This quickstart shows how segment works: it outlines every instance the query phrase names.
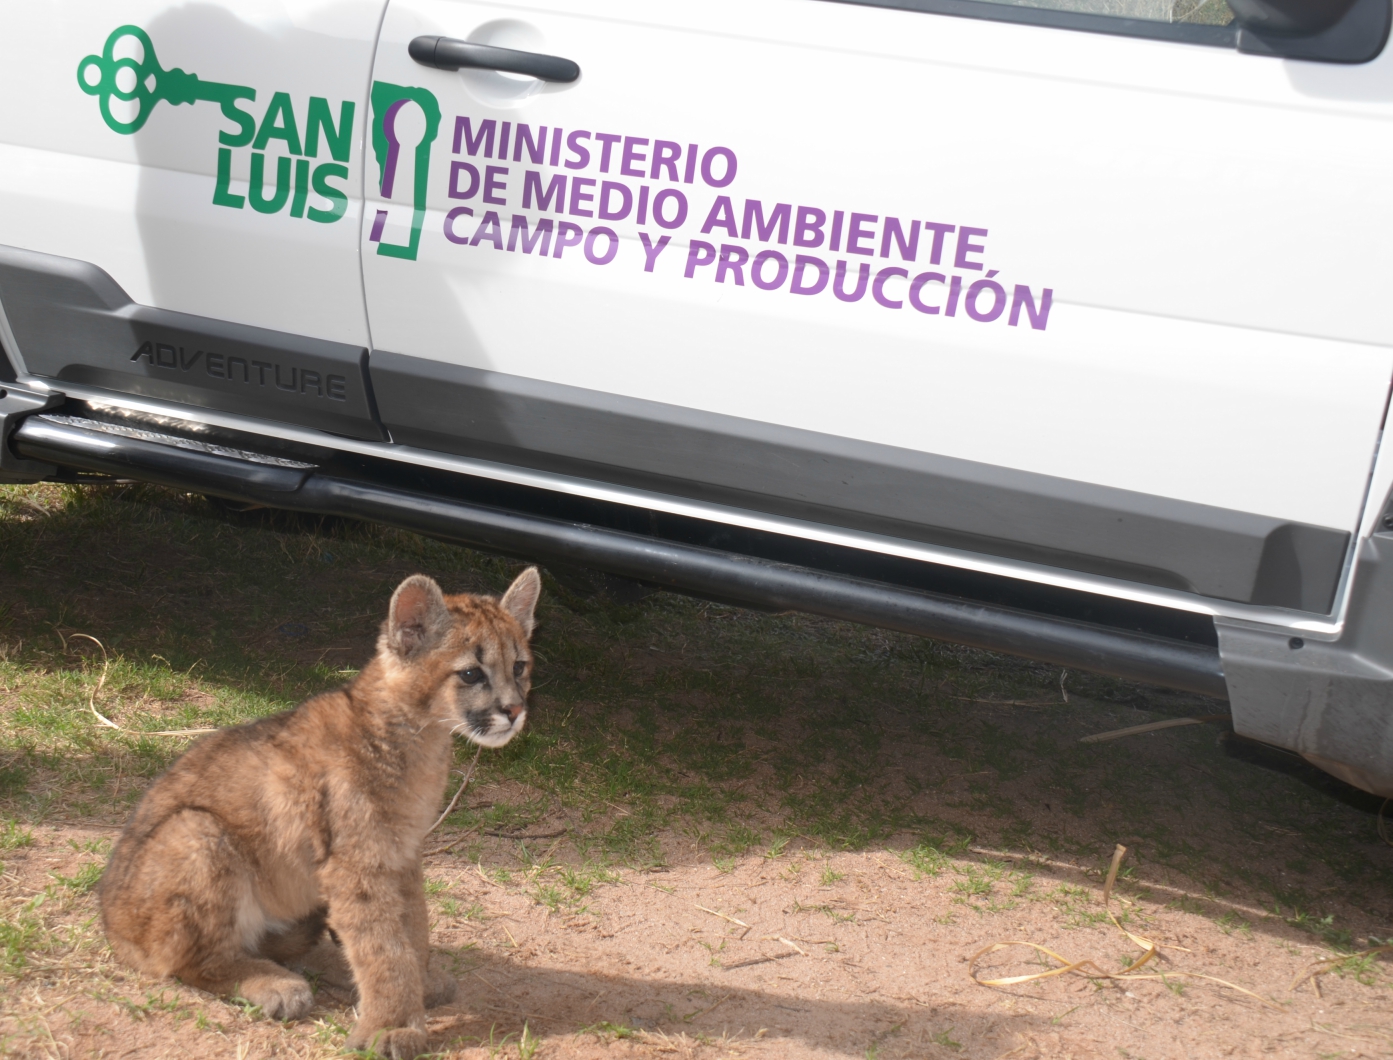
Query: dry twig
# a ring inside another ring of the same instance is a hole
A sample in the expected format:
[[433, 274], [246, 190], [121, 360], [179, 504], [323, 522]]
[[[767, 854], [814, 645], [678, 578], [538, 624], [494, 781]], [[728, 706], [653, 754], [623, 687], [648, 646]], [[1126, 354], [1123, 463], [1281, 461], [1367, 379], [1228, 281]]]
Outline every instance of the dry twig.
[[104, 645], [96, 638], [86, 634], [78, 633], [72, 637], [90, 640], [101, 649], [104, 659], [103, 667], [96, 686], [89, 695], [89, 710], [101, 725], [125, 734], [136, 736], [163, 736], [172, 737], [201, 735], [220, 731], [215, 728], [207, 728], [155, 731], [147, 731], [127, 729], [115, 723], [98, 711], [95, 706], [95, 700], [102, 690], [108, 675], [110, 660]]
[[462, 774], [463, 779], [452, 800], [434, 823], [427, 831], [426, 836], [434, 831], [453, 811], [473, 775], [482, 751], [482, 746], [480, 746], [469, 768], [468, 773]]
[[1081, 738], [1080, 742], [1085, 743], [1105, 742], [1127, 736], [1162, 730], [1170, 728], [1230, 720], [1232, 715], [1223, 714], [1221, 715], [1208, 715], [1171, 719], [1094, 734]]
[[1331, 971], [1346, 961], [1386, 953], [1393, 952], [1393, 944], [1373, 947], [1355, 953], [1327, 958], [1314, 962], [1294, 980], [1290, 988], [1293, 993], [1309, 979], [1319, 992], [1318, 977]]
[[[1266, 1006], [1281, 1010], [1279, 1005], [1247, 989], [1217, 977], [1195, 972], [1179, 971], [1137, 974], [1137, 970], [1158, 955], [1161, 947], [1154, 941], [1128, 931], [1118, 920], [1110, 908], [1111, 893], [1127, 847], [1117, 844], [1104, 887], [1103, 897], [1108, 919], [1144, 952], [1142, 957], [1128, 966], [1128, 971], [1117, 973], [1108, 972], [1091, 959], [1072, 961], [1036, 943], [1017, 940], [993, 943], [978, 951], [969, 961], [968, 974], [979, 985], [999, 987], [1034, 981], [1071, 973], [1079, 973], [1090, 979], [1104, 979], [1118, 981], [1153, 979], [1165, 980], [1169, 975], [1196, 978], [1218, 983], [1254, 999]], [[1027, 947], [1056, 961], [1060, 966], [1049, 971], [984, 980], [978, 978], [976, 969], [980, 960], [989, 953], [1018, 946]]]
[[717, 911], [695, 903], [695, 907], [699, 910], [715, 916], [742, 927], [749, 929], [751, 926], [738, 919]]

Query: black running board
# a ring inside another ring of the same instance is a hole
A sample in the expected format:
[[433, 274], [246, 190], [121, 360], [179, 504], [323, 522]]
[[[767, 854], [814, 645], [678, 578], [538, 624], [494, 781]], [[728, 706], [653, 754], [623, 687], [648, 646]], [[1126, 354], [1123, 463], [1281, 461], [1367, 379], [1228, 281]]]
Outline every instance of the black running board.
[[796, 610], [1224, 699], [1228, 694], [1217, 648], [1134, 633], [835, 574], [753, 557], [392, 488], [322, 473], [315, 466], [158, 434], [63, 416], [33, 415], [24, 420], [10, 438], [18, 456], [71, 468], [144, 480], [259, 505], [382, 523], [491, 551], [600, 570], [665, 588], [768, 610]]

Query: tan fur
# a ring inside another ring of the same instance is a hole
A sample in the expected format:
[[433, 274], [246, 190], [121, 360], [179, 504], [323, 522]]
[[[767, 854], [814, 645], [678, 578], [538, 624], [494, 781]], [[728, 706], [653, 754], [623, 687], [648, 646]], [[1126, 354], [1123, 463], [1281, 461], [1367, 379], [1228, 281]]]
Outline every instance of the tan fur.
[[503, 746], [523, 725], [532, 664], [528, 645], [541, 578], [529, 567], [500, 600], [468, 595], [444, 597], [433, 580], [416, 574], [395, 591], [373, 660], [344, 688], [312, 698], [288, 713], [218, 732], [193, 746], [145, 794], [117, 844], [99, 888], [104, 927], [118, 959], [150, 975], [172, 975], [212, 993], [243, 996], [277, 1019], [300, 1018], [313, 1006], [309, 983], [283, 965], [311, 950], [327, 926], [340, 941], [360, 995], [359, 1020], [346, 1044], [403, 1060], [426, 1051], [425, 1008], [453, 997], [455, 980], [431, 973], [422, 867], [423, 838], [441, 808], [456, 730], [487, 746]]

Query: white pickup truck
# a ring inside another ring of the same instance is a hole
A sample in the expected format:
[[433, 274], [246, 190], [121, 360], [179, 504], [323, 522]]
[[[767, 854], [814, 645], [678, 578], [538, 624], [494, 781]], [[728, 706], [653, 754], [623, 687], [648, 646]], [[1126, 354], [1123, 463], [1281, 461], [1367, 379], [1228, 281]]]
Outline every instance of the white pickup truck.
[[1393, 796], [1393, 448], [1382, 443], [1393, 368], [1393, 67], [1390, 0], [535, 0], [48, 0], [0, 7], [0, 477], [7, 481], [113, 474], [279, 507], [379, 520], [472, 545], [759, 607], [803, 609], [1228, 699], [1237, 732], [1293, 750], [1363, 789]]

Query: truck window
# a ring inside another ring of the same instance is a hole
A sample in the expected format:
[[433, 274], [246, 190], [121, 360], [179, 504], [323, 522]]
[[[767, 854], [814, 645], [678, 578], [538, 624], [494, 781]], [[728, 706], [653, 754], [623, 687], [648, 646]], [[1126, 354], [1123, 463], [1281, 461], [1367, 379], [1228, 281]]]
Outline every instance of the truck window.
[[987, 2], [1023, 8], [1071, 12], [1126, 19], [1136, 19], [1166, 23], [1184, 23], [1217, 26], [1225, 26], [1233, 21], [1233, 11], [1224, 0], [983, 0]]
[[1365, 64], [1380, 55], [1393, 25], [1393, 6], [1386, 0], [1221, 0], [835, 0], [839, 2], [993, 21], [1042, 25], [1068, 30], [1147, 38], [1226, 48], [1250, 54], [1344, 64]]

